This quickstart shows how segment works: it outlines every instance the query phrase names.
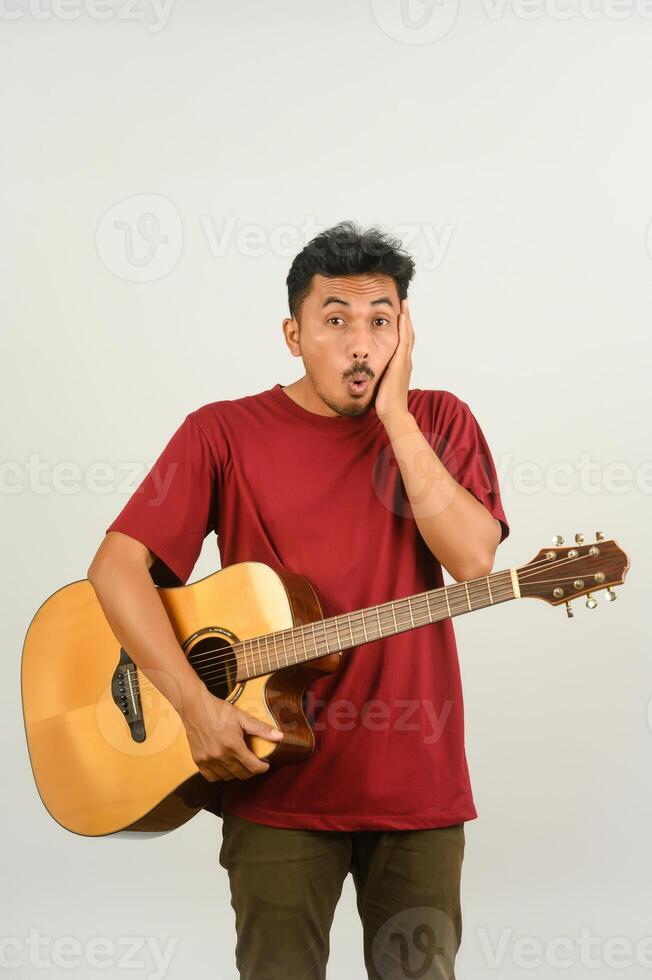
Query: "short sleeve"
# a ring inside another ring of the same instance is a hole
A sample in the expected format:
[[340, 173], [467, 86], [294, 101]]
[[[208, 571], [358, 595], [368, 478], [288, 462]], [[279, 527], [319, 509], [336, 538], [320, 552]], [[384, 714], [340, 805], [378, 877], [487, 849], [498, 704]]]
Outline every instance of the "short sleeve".
[[106, 531], [118, 531], [137, 539], [156, 555], [158, 560], [149, 571], [156, 584], [165, 586], [185, 584], [199, 556], [205, 536], [216, 529], [219, 468], [204, 431], [190, 414], [179, 426], [146, 476]]
[[510, 531], [502, 503], [497, 475], [494, 463], [487, 441], [477, 420], [467, 404], [458, 399], [457, 406], [452, 415], [449, 422], [440, 427], [438, 443], [436, 450], [442, 461], [455, 480], [477, 498], [501, 524], [501, 532], [500, 543], [509, 535]]

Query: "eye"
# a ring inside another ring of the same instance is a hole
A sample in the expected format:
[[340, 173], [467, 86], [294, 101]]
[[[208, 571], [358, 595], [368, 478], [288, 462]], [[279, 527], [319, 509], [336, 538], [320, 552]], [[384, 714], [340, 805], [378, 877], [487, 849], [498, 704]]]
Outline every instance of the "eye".
[[[382, 317], [374, 318], [373, 323], [383, 325], [390, 324], [388, 318]], [[343, 322], [343, 318], [338, 316], [334, 316], [327, 319], [326, 323], [331, 323], [334, 321], [338, 321]]]

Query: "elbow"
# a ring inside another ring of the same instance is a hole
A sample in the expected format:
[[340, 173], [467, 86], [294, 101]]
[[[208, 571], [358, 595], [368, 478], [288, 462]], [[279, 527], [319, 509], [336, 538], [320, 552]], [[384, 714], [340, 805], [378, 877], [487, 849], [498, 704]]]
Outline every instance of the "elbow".
[[97, 555], [93, 560], [87, 570], [86, 577], [92, 584], [97, 573], [98, 564], [97, 561]]
[[466, 577], [469, 579], [474, 578], [479, 578], [487, 576], [492, 572], [494, 565], [498, 546], [500, 542], [501, 530], [501, 524], [495, 519], [495, 525], [498, 529], [498, 540], [494, 543], [490, 543], [480, 554], [476, 554], [467, 571], [469, 573]]
[[95, 589], [98, 584], [105, 576], [107, 570], [108, 562], [107, 555], [100, 550], [93, 559], [86, 573], [88, 580]]
[[454, 579], [459, 582], [485, 577], [491, 573], [494, 562], [493, 556], [482, 556], [475, 559], [458, 568], [452, 569], [447, 569]]
[[476, 562], [472, 577], [477, 578], [488, 576], [493, 570], [495, 559], [495, 549], [490, 552], [484, 554], [476, 559]]
[[87, 571], [86, 576], [88, 580], [95, 589], [96, 587], [100, 574], [99, 569], [99, 564], [94, 560], [89, 567]]
[[156, 557], [140, 542], [123, 535], [116, 537], [106, 537], [98, 549], [87, 571], [87, 578], [96, 591], [107, 583], [112, 581], [134, 568], [148, 572]]
[[477, 578], [488, 576], [492, 571], [494, 563], [494, 559], [493, 556], [484, 560], [478, 564], [472, 577]]

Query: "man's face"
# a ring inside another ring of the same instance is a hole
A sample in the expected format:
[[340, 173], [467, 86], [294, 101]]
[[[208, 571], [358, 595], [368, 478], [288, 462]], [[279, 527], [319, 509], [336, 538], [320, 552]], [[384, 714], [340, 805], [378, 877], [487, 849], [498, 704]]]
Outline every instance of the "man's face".
[[[341, 415], [356, 416], [364, 414], [373, 404], [381, 377], [397, 346], [400, 303], [395, 281], [389, 276], [371, 274], [339, 277], [313, 276], [311, 288], [299, 311], [299, 325], [294, 318], [283, 321], [286, 339], [293, 355], [302, 357], [306, 372], [318, 396], [334, 411]], [[362, 379], [360, 384], [353, 383], [356, 376]]]

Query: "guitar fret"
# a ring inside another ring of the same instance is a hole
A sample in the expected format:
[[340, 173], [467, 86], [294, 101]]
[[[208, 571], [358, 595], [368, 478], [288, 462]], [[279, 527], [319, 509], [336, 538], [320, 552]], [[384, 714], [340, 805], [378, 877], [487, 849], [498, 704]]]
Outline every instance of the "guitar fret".
[[407, 600], [408, 604], [408, 608], [410, 616], [412, 627], [414, 627], [415, 626], [414, 619], [412, 611], [411, 600], [409, 596]]
[[420, 607], [418, 609], [418, 616], [421, 621], [420, 626], [429, 622], [429, 609], [426, 595], [420, 597], [421, 603]]
[[295, 630], [293, 629], [290, 634], [292, 639], [293, 648], [294, 654], [294, 660], [295, 664], [298, 663], [298, 656], [296, 647], [295, 636]]
[[312, 634], [313, 650], [313, 655], [318, 655], [319, 651], [319, 643], [316, 632], [316, 624], [314, 620], [311, 625]]
[[337, 639], [338, 647], [340, 651], [343, 649], [340, 636], [339, 633], [338, 621], [339, 617], [335, 617], [335, 623]]
[[285, 662], [286, 666], [288, 664], [286, 642], [285, 633], [282, 633], [280, 638], [283, 646], [283, 655], [285, 658]]
[[[272, 672], [280, 667], [307, 661], [391, 635], [396, 634], [469, 611], [517, 597], [513, 577], [509, 571], [446, 586], [347, 613], [242, 640], [235, 648], [239, 669], [248, 677]], [[351, 640], [344, 640], [339, 624], [346, 625]], [[375, 632], [370, 628], [372, 621], [367, 615], [375, 617]], [[478, 594], [483, 586], [487, 596]], [[307, 643], [307, 635], [311, 636], [311, 643]], [[492, 588], [492, 578], [497, 588]], [[388, 616], [387, 626], [383, 621]], [[476, 590], [472, 597], [471, 588]]]
[[301, 631], [301, 635], [303, 644], [305, 658], [307, 661], [308, 657], [308, 656], [305, 639], [305, 633], [303, 627], [302, 627], [300, 633]]

